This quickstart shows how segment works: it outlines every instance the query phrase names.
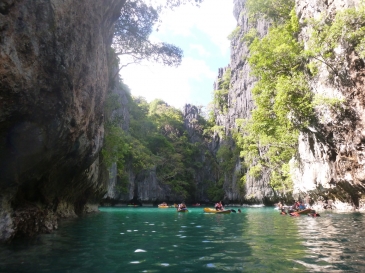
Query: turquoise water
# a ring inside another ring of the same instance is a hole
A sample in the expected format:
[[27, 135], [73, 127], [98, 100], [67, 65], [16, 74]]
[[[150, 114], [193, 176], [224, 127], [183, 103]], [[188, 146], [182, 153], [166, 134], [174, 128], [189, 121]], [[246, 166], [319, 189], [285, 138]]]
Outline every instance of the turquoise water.
[[189, 213], [178, 213], [173, 209], [166, 209], [134, 207], [130, 208], [100, 208], [101, 212], [77, 219], [62, 221], [58, 230], [50, 234], [42, 235], [30, 240], [19, 240], [11, 244], [0, 247], [0, 272], [365, 272], [365, 216], [359, 213], [324, 213], [320, 218], [282, 216], [272, 208], [241, 208], [243, 213], [219, 214], [205, 214], [202, 207], [189, 209]]

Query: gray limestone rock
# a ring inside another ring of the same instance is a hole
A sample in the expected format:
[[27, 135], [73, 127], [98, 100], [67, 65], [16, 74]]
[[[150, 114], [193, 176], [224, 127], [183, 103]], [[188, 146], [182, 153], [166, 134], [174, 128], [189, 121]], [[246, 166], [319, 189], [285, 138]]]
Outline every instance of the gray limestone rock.
[[[0, 227], [0, 240], [7, 239], [21, 233], [30, 235], [52, 229], [56, 224], [57, 214], [63, 215], [60, 203], [68, 203], [72, 214], [81, 213], [88, 199], [105, 191], [104, 185], [100, 178], [103, 174], [99, 168], [99, 153], [103, 144], [104, 128], [103, 105], [109, 80], [108, 69], [108, 53], [113, 33], [113, 25], [125, 0], [97, 1], [65, 1], [49, 0], [30, 1], [26, 0], [14, 1], [7, 0], [0, 3], [0, 169], [0, 197], [2, 201]], [[23, 225], [24, 218], [36, 225]], [[47, 224], [42, 228], [36, 228], [41, 221]]]

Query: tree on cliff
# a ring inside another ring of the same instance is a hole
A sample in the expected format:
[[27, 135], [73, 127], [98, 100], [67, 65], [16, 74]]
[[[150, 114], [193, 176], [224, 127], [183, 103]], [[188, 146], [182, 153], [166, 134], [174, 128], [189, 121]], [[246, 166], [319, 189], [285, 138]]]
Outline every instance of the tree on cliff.
[[249, 18], [254, 21], [261, 17], [268, 19], [275, 23], [282, 23], [286, 21], [286, 20], [290, 20], [290, 13], [293, 8], [295, 4], [295, 0], [247, 0], [245, 5], [249, 12]]
[[149, 39], [155, 25], [160, 22], [160, 16], [162, 11], [169, 8], [172, 9], [182, 4], [192, 2], [199, 3], [203, 0], [167, 0], [163, 5], [155, 6], [155, 7], [145, 3], [147, 1], [139, 0], [128, 0], [123, 7], [121, 11], [121, 14], [116, 23], [113, 41], [113, 47], [118, 55], [122, 55], [130, 57], [129, 61], [121, 66], [121, 69], [131, 63], [138, 63], [144, 60], [159, 62], [165, 65], [172, 66], [176, 66], [180, 65], [183, 54], [182, 50], [174, 45], [162, 42], [154, 42]]

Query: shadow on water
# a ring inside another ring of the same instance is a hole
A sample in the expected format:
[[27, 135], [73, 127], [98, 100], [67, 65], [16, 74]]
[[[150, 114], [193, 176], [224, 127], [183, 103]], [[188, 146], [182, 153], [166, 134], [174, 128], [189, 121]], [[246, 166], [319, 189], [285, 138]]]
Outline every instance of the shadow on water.
[[62, 221], [58, 230], [51, 234], [42, 235], [30, 240], [19, 240], [11, 244], [0, 247], [0, 272], [365, 272], [364, 256], [365, 244], [363, 240], [365, 233], [363, 229], [365, 217], [361, 214], [325, 214], [318, 218], [282, 216], [271, 208], [243, 208], [242, 213], [220, 214], [205, 214], [202, 208], [189, 208], [189, 213], [177, 213], [175, 209], [139, 208], [102, 208], [100, 213], [73, 220]]

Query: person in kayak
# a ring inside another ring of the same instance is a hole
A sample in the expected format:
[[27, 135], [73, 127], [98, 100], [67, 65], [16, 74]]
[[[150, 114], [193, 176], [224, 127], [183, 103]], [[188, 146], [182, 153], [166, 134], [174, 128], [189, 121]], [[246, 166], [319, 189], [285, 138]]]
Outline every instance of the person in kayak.
[[180, 203], [182, 204], [179, 204], [177, 210], [179, 211], [188, 209], [187, 208], [185, 204], [186, 203]]
[[219, 202], [215, 204], [215, 207], [217, 211], [223, 211], [224, 209], [223, 205], [222, 204], [220, 200]]

